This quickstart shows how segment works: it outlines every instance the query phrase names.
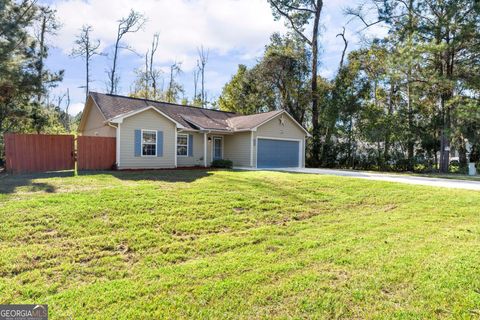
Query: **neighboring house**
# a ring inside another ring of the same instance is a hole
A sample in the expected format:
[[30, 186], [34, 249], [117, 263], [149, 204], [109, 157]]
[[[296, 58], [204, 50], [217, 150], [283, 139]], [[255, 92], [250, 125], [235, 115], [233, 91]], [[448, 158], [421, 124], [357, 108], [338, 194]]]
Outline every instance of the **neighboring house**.
[[116, 137], [116, 161], [118, 169], [170, 168], [196, 166], [209, 166], [214, 159], [227, 159], [232, 161], [234, 166], [243, 167], [305, 167], [305, 141], [309, 133], [284, 110], [245, 116], [233, 113], [122, 96], [91, 92], [86, 103], [78, 130], [80, 135]]

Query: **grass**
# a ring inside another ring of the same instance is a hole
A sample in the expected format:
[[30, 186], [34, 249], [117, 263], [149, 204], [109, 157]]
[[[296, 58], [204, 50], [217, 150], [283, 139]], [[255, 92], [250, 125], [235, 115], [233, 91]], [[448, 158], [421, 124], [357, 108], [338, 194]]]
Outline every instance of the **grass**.
[[48, 303], [51, 319], [113, 319], [210, 318], [302, 318], [385, 319], [480, 318], [480, 192], [434, 188], [339, 177], [267, 172], [206, 171], [196, 170], [80, 174], [74, 178], [70, 173], [50, 175], [0, 177], [0, 303]]

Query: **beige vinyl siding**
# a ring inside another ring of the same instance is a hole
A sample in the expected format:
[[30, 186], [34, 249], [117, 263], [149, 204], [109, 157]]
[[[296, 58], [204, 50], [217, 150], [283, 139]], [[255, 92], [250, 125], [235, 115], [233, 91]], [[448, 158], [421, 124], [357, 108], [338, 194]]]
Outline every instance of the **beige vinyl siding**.
[[179, 167], [200, 166], [204, 166], [203, 156], [204, 158], [204, 134], [195, 132], [180, 132], [177, 134], [182, 134], [193, 135], [193, 156], [189, 157], [190, 156], [177, 156], [177, 166]]
[[224, 158], [232, 161], [234, 166], [250, 166], [251, 132], [243, 132], [239, 133], [235, 133], [232, 135], [226, 135], [224, 138]]
[[88, 99], [87, 105], [84, 112], [86, 112], [85, 126], [79, 133], [80, 135], [87, 136], [92, 136], [115, 137], [116, 135], [116, 129], [112, 127], [105, 124], [105, 120], [103, 116], [98, 108], [95, 104], [92, 99]]
[[282, 117], [282, 113], [257, 128], [257, 131], [253, 133], [255, 138], [254, 143], [254, 150], [253, 161], [254, 167], [256, 164], [256, 138], [260, 136], [261, 137], [268, 137], [280, 139], [296, 139], [300, 140], [301, 160], [301, 166], [304, 167], [305, 165], [305, 141], [306, 133], [293, 121], [292, 121], [288, 115], [283, 115], [285, 122], [284, 126], [280, 124], [280, 117]]
[[[175, 135], [176, 127], [174, 123], [153, 110], [148, 110], [126, 118], [120, 126], [120, 153], [119, 151], [120, 160], [119, 169], [151, 168], [171, 168], [175, 167], [175, 159], [176, 155], [175, 142]], [[135, 129], [163, 131], [163, 157], [135, 157]]]

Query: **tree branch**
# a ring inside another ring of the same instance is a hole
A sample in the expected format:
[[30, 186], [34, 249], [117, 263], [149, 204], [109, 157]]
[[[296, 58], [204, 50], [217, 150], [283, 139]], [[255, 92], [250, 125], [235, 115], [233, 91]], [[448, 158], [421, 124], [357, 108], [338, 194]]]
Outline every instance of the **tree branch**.
[[382, 18], [374, 22], [367, 22], [360, 11], [361, 10], [356, 10], [349, 8], [348, 7], [345, 11], [345, 14], [348, 15], [358, 18], [365, 26], [364, 30], [370, 27], [379, 23], [383, 22]]
[[343, 27], [343, 32], [336, 35], [336, 37], [341, 36], [344, 42], [344, 49], [343, 49], [341, 58], [340, 63], [339, 69], [342, 69], [344, 61], [345, 54], [348, 46], [348, 41], [346, 40], [345, 33], [345, 27]]
[[270, 0], [271, 3], [275, 8], [279, 14], [287, 19], [290, 23], [293, 30], [306, 42], [311, 46], [312, 45], [312, 41], [305, 36], [302, 31], [301, 32], [295, 24], [293, 20], [287, 13], [280, 9], [280, 8], [277, 3], [273, 0]]
[[315, 14], [316, 12], [313, 10], [308, 8], [304, 8], [292, 6], [287, 4], [284, 4], [286, 7], [292, 10], [295, 10], [305, 12], [311, 13]]

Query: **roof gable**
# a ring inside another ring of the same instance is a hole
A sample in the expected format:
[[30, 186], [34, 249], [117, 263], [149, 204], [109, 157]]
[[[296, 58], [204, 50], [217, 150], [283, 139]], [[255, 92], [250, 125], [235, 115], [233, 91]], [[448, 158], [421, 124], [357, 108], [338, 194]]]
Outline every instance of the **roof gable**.
[[78, 132], [79, 130], [80, 132], [85, 128], [87, 120], [89, 116], [92, 111], [91, 109], [96, 107], [104, 121], [105, 119], [106, 121], [105, 115], [93, 98], [89, 95], [85, 104], [84, 110], [83, 110], [78, 128]]
[[142, 108], [125, 113], [117, 116], [109, 120], [114, 123], [122, 123], [124, 119], [133, 116], [137, 114], [148, 110], [152, 110], [160, 114], [166, 118], [174, 123], [175, 123], [178, 128], [184, 128], [184, 126], [176, 121], [166, 114], [157, 108], [156, 108], [152, 106], [149, 106]]

